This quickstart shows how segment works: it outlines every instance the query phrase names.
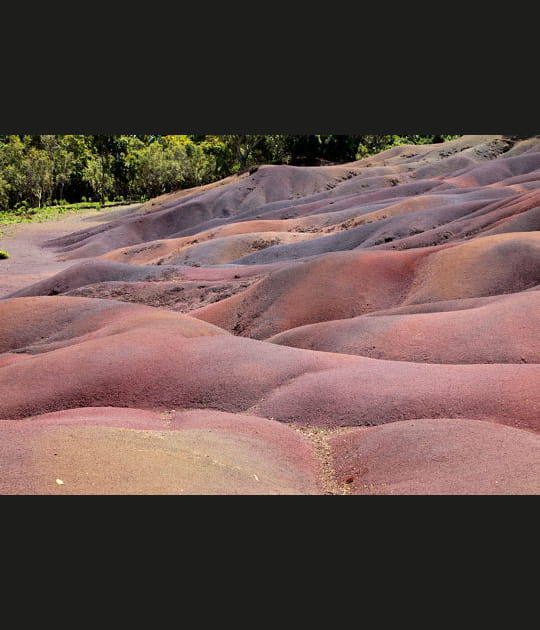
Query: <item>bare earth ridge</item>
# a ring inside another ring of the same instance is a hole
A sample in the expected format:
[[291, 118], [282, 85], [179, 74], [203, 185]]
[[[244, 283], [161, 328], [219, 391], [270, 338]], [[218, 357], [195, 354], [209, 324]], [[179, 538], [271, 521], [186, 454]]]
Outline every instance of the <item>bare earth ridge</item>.
[[200, 188], [168, 194], [143, 204], [78, 214], [47, 223], [15, 225], [0, 240], [11, 258], [0, 261], [0, 490], [1, 494], [296, 494], [319, 495], [414, 494], [540, 494], [540, 137], [468, 136], [440, 144], [396, 147], [354, 163], [316, 167], [268, 166]]

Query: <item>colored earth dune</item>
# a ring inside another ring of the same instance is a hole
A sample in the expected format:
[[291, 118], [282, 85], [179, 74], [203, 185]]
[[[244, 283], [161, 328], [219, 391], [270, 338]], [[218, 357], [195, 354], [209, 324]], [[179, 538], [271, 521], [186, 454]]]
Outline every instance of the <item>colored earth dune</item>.
[[12, 255], [0, 264], [0, 488], [2, 494], [294, 494], [328, 495], [405, 494], [540, 494], [540, 137], [517, 139], [501, 135], [467, 136], [440, 144], [396, 147], [350, 164], [315, 167], [264, 165], [216, 185], [168, 194], [122, 212], [102, 213], [100, 220], [37, 228], [28, 224], [0, 242]]

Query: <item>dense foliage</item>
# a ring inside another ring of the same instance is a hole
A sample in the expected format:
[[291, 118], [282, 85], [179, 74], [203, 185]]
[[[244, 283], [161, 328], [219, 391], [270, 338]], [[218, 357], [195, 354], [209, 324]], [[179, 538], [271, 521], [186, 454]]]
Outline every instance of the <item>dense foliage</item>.
[[177, 189], [190, 187], [212, 182], [257, 164], [313, 165], [353, 161], [399, 144], [416, 144], [440, 142], [457, 136], [431, 135], [126, 135], [0, 135], [0, 210], [23, 212], [29, 207], [94, 200], [104, 203], [109, 200], [144, 199]]

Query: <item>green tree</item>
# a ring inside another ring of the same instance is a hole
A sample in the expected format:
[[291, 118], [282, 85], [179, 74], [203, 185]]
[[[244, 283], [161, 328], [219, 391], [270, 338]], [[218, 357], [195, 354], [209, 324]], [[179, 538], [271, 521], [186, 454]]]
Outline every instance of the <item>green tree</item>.
[[114, 179], [109, 171], [108, 164], [108, 160], [106, 156], [100, 156], [89, 159], [83, 174], [83, 179], [88, 182], [92, 190], [102, 202], [106, 201], [107, 194], [114, 190]]
[[131, 192], [137, 195], [145, 196], [149, 197], [158, 195], [164, 192], [164, 184], [167, 177], [166, 166], [164, 161], [163, 148], [158, 144], [151, 144], [133, 152], [130, 156], [130, 161], [132, 174], [131, 179]]
[[61, 201], [64, 197], [64, 189], [66, 185], [70, 180], [73, 171], [74, 161], [74, 157], [72, 153], [62, 148], [60, 148], [54, 157], [54, 178], [55, 188], [57, 191], [57, 198]]
[[27, 152], [22, 162], [22, 170], [24, 178], [23, 185], [23, 189], [27, 199], [33, 200], [39, 209], [43, 202], [49, 200], [53, 187], [53, 164], [46, 152], [32, 146]]
[[359, 137], [359, 143], [357, 149], [356, 159], [361, 159], [395, 146], [411, 144], [429, 144], [441, 142], [459, 137], [459, 135], [443, 135], [439, 134], [427, 135], [414, 134], [401, 136], [399, 135], [383, 134], [381, 135], [365, 135]]
[[10, 191], [11, 187], [7, 181], [0, 172], [0, 209], [5, 210], [9, 209], [10, 195]]
[[4, 182], [4, 203], [6, 203], [6, 196], [8, 206], [14, 206], [17, 202], [22, 200], [24, 195], [24, 183], [25, 179], [23, 171], [23, 162], [25, 150], [24, 144], [20, 137], [16, 135], [9, 135], [0, 148], [0, 166]]
[[242, 171], [253, 162], [256, 149], [264, 143], [265, 137], [264, 135], [237, 134], [233, 135], [214, 136], [223, 147], [223, 154], [229, 166], [230, 171]]
[[239, 165], [241, 171], [245, 169], [250, 159], [254, 155], [256, 148], [264, 141], [265, 136], [261, 135], [251, 135], [241, 134], [239, 135], [233, 136], [233, 143]]
[[235, 162], [235, 158], [228, 136], [207, 135], [195, 137], [195, 143], [202, 148], [207, 157], [211, 160], [214, 165], [214, 178], [219, 179], [228, 176], [233, 172]]
[[53, 189], [57, 199], [63, 199], [65, 185], [70, 180], [75, 162], [74, 155], [69, 149], [63, 135], [41, 135], [40, 138], [41, 147], [46, 153], [53, 166]]
[[199, 144], [195, 143], [189, 136], [183, 135], [168, 135], [163, 137], [162, 142], [166, 159], [174, 162], [178, 162], [180, 168], [178, 173], [181, 178], [183, 187], [191, 187], [201, 185], [217, 179], [216, 174], [216, 159], [212, 154], [205, 152], [204, 148]]
[[181, 188], [191, 187], [211, 182], [246, 169], [255, 164], [317, 165], [327, 163], [342, 163], [359, 159], [401, 144], [420, 144], [441, 142], [456, 137], [442, 134], [429, 135], [411, 134], [348, 135], [326, 134], [298, 135], [273, 134], [261, 135], [240, 134], [232, 135], [59, 135], [44, 134], [40, 135], [0, 135], [0, 207], [13, 209], [23, 202], [40, 206], [54, 198], [77, 202], [84, 196], [94, 195], [104, 202], [107, 195], [149, 197]]

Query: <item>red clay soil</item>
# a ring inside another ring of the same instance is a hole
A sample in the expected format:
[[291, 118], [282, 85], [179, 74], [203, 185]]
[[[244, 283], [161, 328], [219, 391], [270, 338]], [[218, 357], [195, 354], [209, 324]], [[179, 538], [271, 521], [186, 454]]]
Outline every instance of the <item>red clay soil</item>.
[[299, 326], [328, 320], [349, 318], [401, 304], [414, 278], [415, 271], [423, 258], [428, 255], [427, 249], [403, 252], [339, 252], [292, 264], [272, 272], [268, 276], [241, 293], [220, 302], [193, 311], [191, 315], [235, 333], [258, 339], [265, 339], [280, 332]]
[[314, 238], [315, 234], [305, 233], [283, 232], [253, 232], [249, 234], [241, 234], [217, 238], [201, 243], [189, 245], [160, 260], [158, 264], [179, 265], [218, 265], [228, 263], [249, 253], [280, 245], [305, 241]]
[[[127, 320], [73, 340], [50, 347], [46, 344], [15, 349], [25, 357], [1, 367], [0, 395], [3, 418], [20, 418], [39, 413], [83, 406], [127, 406], [137, 408], [206, 408], [235, 412], [245, 411], [282, 383], [310, 370], [325, 369], [360, 359], [344, 355], [334, 355], [287, 348], [223, 334], [211, 334], [212, 342], [205, 344], [202, 336], [188, 338], [177, 333], [186, 329], [185, 323], [163, 322], [158, 326], [145, 319], [141, 324]], [[201, 324], [198, 320], [192, 320], [194, 329]], [[216, 342], [220, 336], [226, 343]]]
[[192, 315], [235, 333], [263, 340], [292, 328], [320, 322], [355, 317], [368, 313], [401, 305], [495, 295], [528, 289], [540, 283], [540, 231], [515, 234], [506, 234], [481, 238], [458, 245], [400, 251], [360, 251], [335, 253], [313, 258], [272, 272], [265, 278], [242, 293], [215, 304], [193, 311]]
[[[331, 427], [369, 425], [418, 417], [494, 417], [501, 423], [537, 429], [540, 407], [540, 365], [439, 365], [369, 359], [347, 355], [296, 349], [234, 336], [191, 317], [148, 307], [120, 304], [118, 308], [96, 313], [80, 311], [82, 299], [53, 297], [12, 299], [2, 303], [5, 314], [29, 311], [31, 301], [57, 302], [57, 309], [67, 322], [58, 333], [59, 316], [36, 307], [21, 322], [20, 333], [8, 336], [2, 349], [10, 358], [0, 369], [0, 395], [5, 419], [16, 419], [46, 412], [86, 406], [116, 406], [151, 409], [162, 408], [207, 408], [231, 412], [247, 412], [285, 422], [295, 422], [303, 426]], [[22, 359], [12, 361], [13, 352], [21, 355]], [[42, 312], [53, 314], [44, 318]]]
[[538, 447], [540, 427], [540, 136], [522, 140], [502, 135], [468, 136], [440, 144], [394, 147], [375, 156], [345, 164], [320, 167], [263, 166], [205, 187], [168, 194], [138, 207], [78, 216], [49, 223], [16, 226], [0, 243], [11, 255], [0, 267], [0, 494], [540, 494]]
[[281, 268], [283, 264], [268, 266], [232, 266], [212, 268], [208, 267], [203, 268], [167, 265], [160, 266], [148, 265], [141, 266], [127, 264], [96, 258], [73, 264], [68, 268], [57, 274], [8, 294], [3, 298], [60, 295], [66, 295], [74, 290], [109, 282], [136, 282], [143, 283], [152, 282], [156, 283], [174, 281], [230, 281], [260, 276], [272, 270]]
[[495, 295], [526, 290], [540, 283], [540, 232], [524, 232], [482, 237], [436, 252], [428, 258], [410, 290], [404, 304], [416, 304], [441, 300], [448, 300]]
[[86, 297], [115, 300], [165, 308], [178, 312], [188, 313], [195, 309], [214, 303], [242, 291], [253, 283], [257, 281], [257, 278], [248, 278], [244, 280], [222, 281], [207, 281], [203, 280], [189, 281], [175, 280], [168, 282], [128, 282], [114, 281], [91, 284], [63, 293], [66, 296]]
[[223, 330], [187, 316], [140, 305], [131, 305], [111, 300], [104, 300], [55, 296], [57, 297], [22, 298], [0, 301], [0, 320], [13, 322], [11, 326], [0, 329], [0, 352], [16, 352], [28, 354], [36, 354], [71, 345], [80, 344], [92, 339], [118, 335], [124, 332], [137, 332], [142, 335], [146, 329], [178, 339], [207, 335], [228, 334]]
[[416, 418], [451, 418], [466, 417], [476, 419], [494, 418], [499, 423], [540, 431], [540, 365], [515, 364], [445, 365], [379, 360], [358, 357], [359, 363], [318, 372], [308, 372], [275, 389], [251, 411], [263, 416], [307, 426], [330, 428], [349, 426], [369, 426]]
[[385, 315], [375, 313], [350, 319], [334, 320], [287, 330], [266, 340], [277, 344], [306, 349], [353, 354], [380, 359], [436, 363], [540, 363], [540, 294], [536, 291], [526, 291], [497, 297], [493, 301], [459, 311], [460, 299], [450, 302], [456, 308], [447, 312], [443, 306], [449, 302], [434, 302], [432, 307], [439, 308], [439, 312]]
[[331, 444], [337, 479], [348, 484], [352, 494], [361, 495], [379, 494], [462, 495], [540, 494], [540, 438], [537, 434], [484, 421], [461, 418], [456, 420], [442, 419], [418, 419], [388, 424], [373, 428], [356, 430], [331, 438]]
[[179, 253], [188, 247], [215, 239], [246, 234], [274, 232], [286, 232], [285, 221], [275, 220], [273, 221], [249, 221], [224, 225], [199, 233], [194, 237], [190, 236], [178, 238], [171, 238], [152, 241], [111, 251], [100, 257], [119, 262], [135, 264], [163, 264], [177, 257]]
[[86, 408], [45, 415], [22, 421], [0, 421], [0, 494], [204, 494], [319, 494], [317, 460], [309, 441], [296, 432], [279, 423], [264, 419], [209, 411], [178, 414], [170, 422], [156, 413], [134, 409], [102, 408]]

